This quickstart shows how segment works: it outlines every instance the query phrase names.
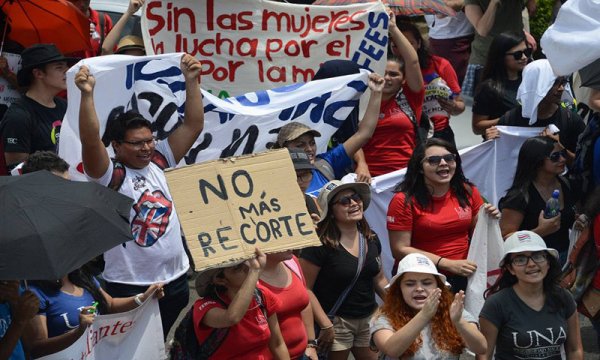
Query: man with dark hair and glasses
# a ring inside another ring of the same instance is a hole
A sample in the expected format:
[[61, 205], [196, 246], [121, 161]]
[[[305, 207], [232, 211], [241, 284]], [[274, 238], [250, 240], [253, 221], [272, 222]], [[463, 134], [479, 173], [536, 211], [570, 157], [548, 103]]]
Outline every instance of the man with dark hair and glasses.
[[[558, 142], [568, 150], [567, 155], [568, 162], [573, 160], [578, 138], [585, 128], [585, 124], [578, 114], [564, 107], [561, 102], [562, 95], [568, 82], [568, 78], [555, 76], [547, 59], [534, 61], [526, 66], [522, 75], [522, 81], [517, 94], [517, 99], [522, 104], [509, 111], [500, 118], [498, 125], [530, 127], [546, 127], [541, 135], [547, 136]], [[497, 132], [493, 133], [486, 131], [486, 139], [497, 137]], [[513, 57], [519, 55], [515, 53]]]
[[[75, 77], [75, 82], [81, 93], [79, 128], [82, 147], [82, 156], [85, 173], [91, 180], [114, 189], [135, 200], [129, 216], [134, 241], [116, 247], [104, 253], [105, 265], [103, 276], [106, 281], [106, 290], [111, 296], [124, 297], [142, 293], [153, 283], [164, 283], [165, 296], [159, 301], [164, 339], [181, 311], [188, 304], [189, 290], [186, 274], [189, 268], [189, 262], [185, 252], [179, 221], [163, 171], [166, 167], [175, 167], [194, 143], [204, 127], [204, 115], [199, 83], [200, 63], [192, 55], [186, 54], [181, 57], [180, 67], [185, 79], [186, 102], [183, 123], [164, 141], [156, 141], [153, 134], [151, 123], [137, 112], [131, 111], [122, 114], [108, 124], [104, 138], [100, 139], [100, 129], [93, 98], [95, 79], [88, 67], [82, 65]], [[111, 162], [106, 147], [110, 143], [114, 149], [115, 159]]]

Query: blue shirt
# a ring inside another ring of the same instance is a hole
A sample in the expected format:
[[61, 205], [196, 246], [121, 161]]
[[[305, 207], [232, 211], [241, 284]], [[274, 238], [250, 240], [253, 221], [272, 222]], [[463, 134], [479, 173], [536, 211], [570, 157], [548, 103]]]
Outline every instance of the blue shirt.
[[[350, 167], [352, 163], [352, 159], [347, 154], [342, 144], [340, 144], [325, 153], [317, 155], [317, 157], [321, 158], [328, 162], [333, 168], [336, 179], [341, 179], [346, 173], [346, 169]], [[313, 175], [312, 180], [306, 192], [308, 194], [317, 197], [321, 188], [329, 181], [321, 172], [314, 168], [312, 171]]]
[[[0, 303], [0, 339], [4, 337], [10, 326], [11, 322], [11, 314], [10, 307], [8, 303]], [[9, 359], [10, 360], [24, 360], [25, 356], [23, 348], [21, 343], [19, 339]]]
[[59, 290], [54, 292], [47, 292], [33, 285], [29, 289], [40, 299], [40, 309], [37, 315], [42, 315], [46, 316], [48, 335], [49, 338], [61, 335], [74, 329], [79, 326], [79, 315], [82, 308], [87, 306], [91, 306], [95, 300], [92, 295], [84, 288], [82, 296], [74, 296], [63, 292]]

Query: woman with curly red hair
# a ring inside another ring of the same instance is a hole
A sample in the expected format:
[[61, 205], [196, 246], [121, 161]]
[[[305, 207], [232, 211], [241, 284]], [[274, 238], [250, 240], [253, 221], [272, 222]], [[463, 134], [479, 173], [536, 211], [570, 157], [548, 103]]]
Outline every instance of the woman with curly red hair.
[[486, 340], [479, 330], [474, 316], [464, 310], [464, 293], [461, 291], [454, 296], [446, 285], [446, 277], [438, 272], [432, 261], [425, 255], [418, 253], [412, 253], [405, 256], [398, 265], [397, 273], [391, 280], [382, 306], [377, 314], [371, 320], [372, 343], [385, 355], [385, 359], [442, 359], [458, 359], [465, 347], [477, 354], [485, 354], [487, 347]]

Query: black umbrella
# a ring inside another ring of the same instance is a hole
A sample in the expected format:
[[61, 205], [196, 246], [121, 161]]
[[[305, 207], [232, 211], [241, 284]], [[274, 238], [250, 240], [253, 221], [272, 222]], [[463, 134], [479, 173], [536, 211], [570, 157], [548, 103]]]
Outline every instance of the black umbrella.
[[579, 72], [581, 79], [581, 86], [592, 88], [600, 91], [600, 59], [598, 59], [585, 67], [579, 70]]
[[46, 171], [40, 171], [29, 174], [13, 177], [0, 177], [0, 280], [49, 280], [58, 279], [81, 266], [105, 251], [132, 239], [128, 218], [132, 203], [131, 199], [114, 191], [94, 183], [69, 181]]

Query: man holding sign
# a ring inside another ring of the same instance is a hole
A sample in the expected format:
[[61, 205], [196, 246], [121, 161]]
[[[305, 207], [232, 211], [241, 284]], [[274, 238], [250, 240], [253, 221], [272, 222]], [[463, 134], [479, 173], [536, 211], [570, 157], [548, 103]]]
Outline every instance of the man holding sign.
[[159, 302], [163, 328], [163, 334], [165, 338], [180, 312], [188, 304], [189, 290], [186, 275], [189, 265], [182, 242], [180, 224], [163, 171], [166, 167], [175, 167], [198, 137], [204, 127], [204, 112], [199, 86], [200, 63], [193, 57], [186, 53], [181, 59], [180, 67], [185, 79], [186, 102], [183, 122], [166, 140], [157, 142], [153, 136], [151, 123], [135, 111], [128, 111], [107, 124], [105, 139], [112, 144], [116, 157], [112, 162], [100, 137], [100, 128], [94, 103], [94, 88], [96, 80], [87, 66], [83, 65], [75, 76], [75, 82], [81, 93], [79, 129], [82, 146], [82, 156], [85, 173], [91, 180], [114, 189], [134, 199], [130, 219], [134, 241], [112, 249], [104, 254], [106, 264], [103, 276], [107, 282], [106, 290], [112, 297], [132, 296], [145, 291], [149, 285], [159, 282], [165, 283], [165, 296]]

